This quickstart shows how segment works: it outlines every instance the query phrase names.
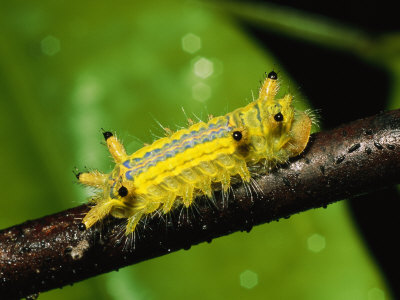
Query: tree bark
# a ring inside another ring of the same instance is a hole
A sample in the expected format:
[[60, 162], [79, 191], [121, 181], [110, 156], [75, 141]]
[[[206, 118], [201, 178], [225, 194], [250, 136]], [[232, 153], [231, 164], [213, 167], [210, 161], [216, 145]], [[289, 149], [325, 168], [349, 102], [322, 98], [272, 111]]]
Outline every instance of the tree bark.
[[216, 193], [215, 204], [203, 198], [197, 199], [197, 203], [189, 209], [179, 208], [166, 216], [155, 216], [149, 219], [137, 229], [136, 234], [127, 238], [124, 235], [124, 220], [108, 218], [101, 224], [86, 230], [80, 221], [89, 208], [87, 204], [0, 231], [0, 294], [2, 299], [16, 299], [29, 296], [33, 298], [40, 292], [60, 287], [132, 264], [183, 249], [188, 249], [193, 245], [238, 231], [250, 231], [254, 225], [271, 222], [313, 208], [325, 207], [333, 202], [383, 188], [400, 182], [400, 110], [394, 110], [353, 122], [329, 131], [313, 134], [307, 147], [303, 154], [268, 174], [255, 179], [256, 187], [251, 188], [243, 185], [234, 186], [229, 199], [224, 201], [220, 193]]

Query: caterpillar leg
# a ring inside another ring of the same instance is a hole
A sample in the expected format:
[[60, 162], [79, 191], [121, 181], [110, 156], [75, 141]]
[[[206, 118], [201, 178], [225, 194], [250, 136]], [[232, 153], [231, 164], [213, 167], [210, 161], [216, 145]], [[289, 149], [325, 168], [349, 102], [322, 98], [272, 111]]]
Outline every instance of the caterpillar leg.
[[210, 177], [206, 177], [201, 181], [200, 181], [195, 184], [195, 188], [201, 192], [199, 193], [207, 196], [207, 197], [211, 199], [213, 197], [211, 185], [211, 179]]
[[209, 198], [211, 199], [213, 196], [211, 186], [211, 178], [206, 178], [201, 184], [200, 188], [203, 193]]
[[101, 202], [97, 204], [93, 207], [91, 209], [85, 216], [82, 221], [82, 223], [87, 227], [85, 228], [89, 228], [92, 226], [97, 222], [101, 220], [110, 214], [111, 210], [115, 208], [116, 207], [123, 205], [120, 201], [116, 200], [110, 200], [112, 201], [107, 201]]
[[93, 171], [93, 172], [84, 173], [80, 173], [76, 174], [76, 176], [80, 183], [84, 184], [85, 185], [94, 187], [98, 188], [102, 188], [106, 183], [108, 176], [108, 175], [101, 173], [97, 171]]
[[250, 182], [251, 176], [246, 164], [244, 160], [238, 160], [238, 166], [237, 171], [240, 176], [244, 182]]
[[174, 203], [176, 196], [176, 194], [171, 192], [169, 192], [164, 202], [163, 203], [163, 208], [162, 206], [163, 212], [164, 214], [168, 213], [171, 209]]
[[159, 208], [160, 204], [160, 202], [152, 202], [143, 207], [141, 207], [139, 211], [138, 209], [134, 214], [127, 218], [127, 223], [125, 235], [129, 235], [130, 233], [134, 232], [138, 224], [141, 219], [145, 214], [149, 214], [155, 211]]
[[259, 99], [262, 99], [268, 103], [268, 102], [273, 103], [276, 95], [279, 89], [279, 85], [277, 79], [278, 78], [277, 74], [273, 71], [271, 71], [267, 76], [261, 88], [260, 87]]
[[222, 191], [226, 194], [230, 187], [230, 177], [229, 173], [222, 173], [221, 178], [221, 183]]
[[126, 160], [127, 156], [124, 146], [119, 141], [112, 133], [107, 131], [108, 132], [103, 132], [103, 135], [105, 139], [110, 153], [114, 159], [115, 163], [121, 163]]
[[160, 202], [152, 202], [151, 204], [147, 205], [146, 209], [145, 210], [146, 214], [148, 214], [152, 213], [158, 209], [160, 205]]
[[194, 197], [193, 196], [194, 187], [192, 186], [194, 185], [188, 184], [187, 183], [184, 189], [182, 199], [185, 206], [185, 207], [189, 207], [193, 201]]
[[142, 210], [140, 210], [126, 220], [128, 221], [127, 223], [125, 235], [129, 235], [129, 234], [134, 232], [136, 227], [138, 223], [142, 217], [144, 213], [144, 211]]

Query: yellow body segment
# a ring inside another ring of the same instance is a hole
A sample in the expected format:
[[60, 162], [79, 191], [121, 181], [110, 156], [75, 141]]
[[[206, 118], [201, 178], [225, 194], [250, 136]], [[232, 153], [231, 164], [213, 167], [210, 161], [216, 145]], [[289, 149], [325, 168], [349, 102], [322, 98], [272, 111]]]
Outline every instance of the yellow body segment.
[[281, 99], [275, 100], [278, 89], [277, 74], [271, 71], [262, 86], [257, 100], [224, 116], [210, 118], [208, 122], [200, 122], [162, 138], [128, 156], [123, 146], [109, 131], [104, 133], [108, 148], [116, 164], [111, 174], [103, 174], [99, 172], [83, 173], [79, 175], [79, 181], [86, 185], [93, 186], [102, 190], [94, 200], [94, 205], [84, 218], [83, 223], [89, 228], [109, 214], [115, 217], [128, 219], [126, 230], [126, 234], [132, 233], [143, 216], [160, 210], [165, 214], [181, 203], [187, 207], [191, 205], [197, 195], [205, 195], [212, 197], [213, 189], [221, 189], [224, 193], [230, 188], [231, 178], [240, 179], [244, 182], [249, 182], [251, 178], [249, 167], [256, 167], [259, 172], [266, 172], [273, 166], [301, 153], [306, 146], [310, 135], [311, 121], [307, 114], [295, 112], [292, 103], [292, 95], [287, 95]]

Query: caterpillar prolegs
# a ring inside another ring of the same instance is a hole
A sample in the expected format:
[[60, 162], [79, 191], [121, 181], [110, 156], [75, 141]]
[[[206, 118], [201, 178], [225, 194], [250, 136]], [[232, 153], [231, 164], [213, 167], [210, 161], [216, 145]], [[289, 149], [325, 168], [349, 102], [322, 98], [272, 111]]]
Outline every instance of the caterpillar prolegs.
[[213, 117], [206, 123], [200, 122], [189, 127], [175, 132], [144, 147], [129, 156], [126, 152], [125, 148], [111, 132], [103, 132], [108, 148], [115, 162], [115, 167], [111, 173], [105, 174], [96, 171], [77, 174], [80, 183], [97, 188], [99, 192], [93, 200], [93, 206], [82, 220], [87, 229], [108, 215], [127, 219], [126, 234], [132, 233], [143, 216], [159, 210], [165, 214], [181, 203], [188, 208], [197, 196], [204, 195], [211, 197], [214, 189], [219, 189], [226, 193], [230, 187], [232, 179], [239, 178], [247, 184], [251, 179], [250, 169], [254, 167], [261, 173], [267, 172], [268, 168], [287, 161], [291, 157], [296, 156], [302, 152], [308, 143], [311, 127], [311, 119], [306, 113], [296, 111], [292, 105], [292, 95], [288, 94], [280, 99], [275, 99], [279, 86], [276, 73], [272, 71], [268, 75], [260, 89], [258, 99], [245, 106], [223, 116]]

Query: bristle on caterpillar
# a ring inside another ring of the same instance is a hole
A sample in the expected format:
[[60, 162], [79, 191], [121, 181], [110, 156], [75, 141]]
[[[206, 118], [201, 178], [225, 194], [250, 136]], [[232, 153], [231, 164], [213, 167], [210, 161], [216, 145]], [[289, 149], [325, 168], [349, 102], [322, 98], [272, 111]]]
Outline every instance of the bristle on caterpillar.
[[134, 232], [137, 225], [143, 217], [156, 211], [166, 214], [180, 203], [189, 208], [197, 196], [205, 195], [211, 198], [214, 189], [220, 189], [226, 195], [233, 180], [241, 179], [245, 184], [251, 184], [252, 177], [249, 170], [256, 174], [268, 172], [271, 167], [285, 162], [291, 157], [296, 156], [302, 152], [308, 143], [312, 122], [308, 113], [294, 111], [292, 104], [292, 95], [288, 94], [280, 99], [275, 99], [279, 86], [276, 73], [272, 71], [268, 74], [260, 89], [258, 99], [245, 106], [223, 116], [216, 117], [210, 116], [207, 123], [201, 121], [195, 124], [188, 118], [189, 128], [173, 132], [165, 127], [166, 137], [159, 139], [130, 155], [127, 154], [123, 145], [110, 131], [103, 132], [108, 149], [115, 162], [115, 167], [111, 173], [103, 174], [97, 171], [86, 173], [79, 173], [77, 177], [80, 183], [101, 190], [94, 200], [94, 205], [81, 222], [89, 228], [109, 215], [127, 219], [126, 234]]

